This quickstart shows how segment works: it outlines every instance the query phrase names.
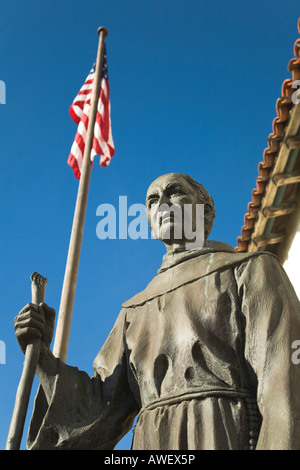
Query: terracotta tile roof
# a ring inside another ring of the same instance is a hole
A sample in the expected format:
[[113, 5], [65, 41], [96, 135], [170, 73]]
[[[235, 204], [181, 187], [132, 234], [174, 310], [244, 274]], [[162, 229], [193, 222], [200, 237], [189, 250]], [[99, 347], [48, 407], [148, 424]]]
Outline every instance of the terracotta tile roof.
[[[237, 244], [236, 251], [243, 252], [267, 249], [276, 253], [280, 241], [276, 241], [273, 236], [273, 242], [269, 244], [267, 239], [258, 243], [256, 235], [260, 230], [262, 236], [267, 221], [261, 222], [262, 218], [258, 216], [266, 207], [266, 203], [265, 199], [268, 198], [269, 210], [271, 193], [275, 196], [274, 188], [272, 186], [276, 180], [278, 188], [284, 184], [278, 184], [279, 176], [274, 174], [276, 164], [278, 172], [279, 164], [278, 159], [285, 158], [281, 156], [283, 146], [288, 147], [293, 138], [294, 144], [290, 145], [291, 149], [300, 147], [300, 137], [296, 135], [300, 129], [300, 113], [293, 117], [296, 122], [297, 131], [295, 134], [295, 125], [288, 129], [293, 115], [293, 109], [298, 107], [292, 100], [292, 96], [299, 87], [293, 88], [292, 85], [295, 80], [300, 80], [300, 38], [294, 43], [294, 58], [291, 59], [288, 65], [288, 69], [291, 73], [291, 78], [285, 79], [282, 85], [281, 96], [277, 99], [276, 106], [276, 116], [273, 121], [272, 126], [272, 131], [267, 140], [268, 146], [263, 153], [263, 159], [258, 166], [258, 171], [259, 175], [256, 179], [256, 186], [252, 192], [252, 199], [249, 203], [244, 218], [244, 224], [241, 230], [241, 235], [237, 239]], [[287, 201], [291, 204], [295, 202], [299, 190], [300, 184], [293, 183], [293, 195], [281, 197], [283, 206], [288, 213], [286, 206]], [[294, 158], [294, 166], [289, 168], [294, 172], [299, 166], [299, 155], [298, 160]], [[281, 212], [281, 217], [289, 215], [285, 212]], [[300, 17], [298, 23], [298, 29], [300, 34]], [[278, 209], [278, 204], [274, 204], [278, 211], [273, 212], [279, 214]], [[287, 129], [292, 134], [288, 135]], [[269, 183], [272, 179], [272, 185]], [[270, 245], [273, 245], [270, 250]], [[267, 198], [268, 190], [269, 194]]]

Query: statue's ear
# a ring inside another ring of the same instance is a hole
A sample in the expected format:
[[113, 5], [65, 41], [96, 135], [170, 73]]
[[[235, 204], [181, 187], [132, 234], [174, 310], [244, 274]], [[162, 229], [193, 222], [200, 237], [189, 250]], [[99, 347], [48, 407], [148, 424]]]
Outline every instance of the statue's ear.
[[204, 206], [204, 215], [207, 216], [205, 215], [209, 215], [211, 214], [213, 209], [210, 204], [207, 204], [207, 202]]

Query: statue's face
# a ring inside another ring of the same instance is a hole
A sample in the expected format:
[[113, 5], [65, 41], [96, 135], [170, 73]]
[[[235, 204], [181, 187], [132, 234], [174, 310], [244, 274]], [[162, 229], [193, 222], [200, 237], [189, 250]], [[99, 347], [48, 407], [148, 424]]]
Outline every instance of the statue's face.
[[[189, 224], [191, 229], [195, 231], [195, 224], [194, 209], [199, 202], [199, 196], [184, 177], [171, 173], [162, 176], [156, 179], [150, 186], [147, 192], [146, 199], [146, 212], [153, 236], [168, 244], [177, 243], [186, 243], [187, 241], [184, 228]], [[192, 212], [188, 213], [185, 209], [186, 205], [193, 207]], [[171, 205], [174, 211], [169, 210]]]

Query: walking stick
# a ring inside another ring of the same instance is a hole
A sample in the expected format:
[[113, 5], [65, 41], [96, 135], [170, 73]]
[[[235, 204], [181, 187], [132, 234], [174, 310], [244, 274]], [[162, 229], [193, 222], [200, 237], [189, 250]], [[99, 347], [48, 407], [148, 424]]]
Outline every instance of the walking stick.
[[[8, 434], [5, 450], [19, 450], [23, 432], [31, 390], [39, 358], [41, 345], [41, 339], [34, 339], [26, 346], [25, 356], [21, 378], [18, 386], [13, 413]], [[44, 302], [47, 279], [35, 272], [30, 276], [31, 282], [32, 303], [38, 305], [42, 302]]]

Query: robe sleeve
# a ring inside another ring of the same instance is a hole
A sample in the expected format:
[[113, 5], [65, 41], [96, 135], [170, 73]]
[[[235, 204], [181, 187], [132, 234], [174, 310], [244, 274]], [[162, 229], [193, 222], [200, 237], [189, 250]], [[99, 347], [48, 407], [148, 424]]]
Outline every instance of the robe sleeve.
[[131, 428], [138, 409], [130, 388], [130, 375], [127, 370], [126, 349], [124, 342], [125, 314], [122, 310], [109, 336], [94, 362], [94, 376], [91, 378], [84, 372], [65, 364], [57, 358], [57, 371], [52, 396], [48, 404], [41, 385], [40, 386], [35, 401], [33, 413], [28, 433], [27, 448], [31, 450], [67, 449], [80, 450], [113, 449], [117, 443]]
[[260, 450], [294, 450], [300, 448], [300, 364], [295, 364], [292, 358], [294, 352], [293, 345], [294, 341], [300, 340], [300, 304], [297, 296], [283, 268], [274, 256], [269, 254], [262, 254], [253, 258], [237, 269], [237, 277], [241, 300], [242, 311], [245, 316], [245, 357], [257, 380], [257, 402], [262, 418], [262, 422], [256, 448]]

